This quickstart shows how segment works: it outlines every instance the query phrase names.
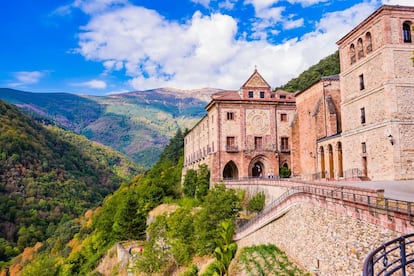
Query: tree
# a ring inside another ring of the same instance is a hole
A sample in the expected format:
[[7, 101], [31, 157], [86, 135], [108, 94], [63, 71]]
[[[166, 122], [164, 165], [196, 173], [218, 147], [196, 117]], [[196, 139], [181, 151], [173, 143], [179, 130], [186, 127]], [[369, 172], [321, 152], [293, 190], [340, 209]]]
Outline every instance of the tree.
[[172, 246], [171, 251], [173, 255], [175, 262], [179, 265], [183, 265], [188, 264], [191, 260], [195, 252], [193, 242], [194, 244], [194, 232], [193, 217], [190, 210], [185, 208], [180, 208], [170, 215], [167, 220], [168, 230], [168, 235], [171, 246]]
[[42, 255], [37, 257], [35, 261], [33, 261], [26, 266], [24, 268], [21, 274], [23, 276], [31, 276], [36, 275], [49, 276], [53, 276], [58, 275], [58, 267], [56, 259], [51, 257], [51, 256], [46, 255]]
[[210, 183], [210, 173], [207, 165], [205, 164], [200, 164], [197, 173], [197, 181], [196, 185], [197, 187], [196, 192], [195, 194], [196, 198], [201, 199], [207, 195], [209, 189]]
[[162, 271], [165, 267], [169, 260], [171, 255], [170, 250], [170, 246], [167, 235], [168, 228], [166, 216], [162, 215], [158, 215], [155, 219], [148, 227], [148, 235], [149, 241], [145, 246], [143, 251], [142, 258], [137, 258], [136, 265], [139, 270], [150, 274]]
[[195, 239], [196, 243], [195, 246], [198, 254], [212, 254], [220, 238], [220, 234], [219, 234], [221, 222], [225, 220], [235, 220], [236, 217], [240, 209], [240, 201], [235, 190], [231, 189], [227, 190], [224, 184], [216, 184], [208, 193], [205, 197], [202, 205], [202, 209], [197, 212], [194, 219], [195, 235]]
[[195, 194], [197, 186], [197, 173], [195, 170], [191, 169], [189, 169], [186, 173], [185, 178], [183, 184], [183, 192], [184, 196], [191, 197], [195, 197]]
[[134, 239], [138, 239], [144, 236], [146, 225], [146, 217], [144, 213], [140, 209], [138, 196], [133, 192], [129, 192], [126, 196], [117, 209], [114, 219], [113, 230], [116, 234], [119, 240]]

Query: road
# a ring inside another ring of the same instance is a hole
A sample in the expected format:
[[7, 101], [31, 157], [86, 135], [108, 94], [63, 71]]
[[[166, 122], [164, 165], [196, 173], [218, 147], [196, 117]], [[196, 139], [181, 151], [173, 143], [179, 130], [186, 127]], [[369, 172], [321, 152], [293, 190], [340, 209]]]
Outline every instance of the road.
[[414, 180], [403, 180], [401, 181], [356, 181], [344, 182], [346, 181], [333, 182], [334, 184], [338, 185], [354, 186], [364, 188], [369, 188], [384, 189], [384, 197], [392, 199], [402, 200], [405, 201], [414, 202]]

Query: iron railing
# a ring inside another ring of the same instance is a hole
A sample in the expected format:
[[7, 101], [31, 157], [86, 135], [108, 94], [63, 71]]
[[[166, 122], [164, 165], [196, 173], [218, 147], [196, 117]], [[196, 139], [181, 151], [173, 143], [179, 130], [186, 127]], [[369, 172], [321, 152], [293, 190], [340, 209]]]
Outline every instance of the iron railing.
[[236, 229], [236, 233], [240, 233], [246, 229], [251, 225], [258, 222], [270, 212], [290, 196], [301, 193], [305, 193], [314, 196], [323, 197], [327, 199], [333, 199], [352, 204], [356, 206], [361, 205], [367, 206], [370, 212], [376, 212], [390, 215], [395, 212], [406, 214], [409, 222], [414, 225], [414, 202], [410, 202], [369, 195], [361, 193], [344, 191], [345, 187], [341, 186], [334, 189], [325, 188], [308, 186], [297, 186], [288, 189], [288, 191], [283, 194], [260, 212], [256, 217], [250, 220]]
[[385, 243], [376, 249], [370, 252], [370, 254], [365, 259], [363, 267], [363, 276], [384, 275], [391, 275], [399, 271], [398, 275], [406, 276], [407, 275], [413, 275], [414, 271], [414, 267], [410, 266], [410, 264], [414, 263], [414, 233], [412, 233], [395, 239]]

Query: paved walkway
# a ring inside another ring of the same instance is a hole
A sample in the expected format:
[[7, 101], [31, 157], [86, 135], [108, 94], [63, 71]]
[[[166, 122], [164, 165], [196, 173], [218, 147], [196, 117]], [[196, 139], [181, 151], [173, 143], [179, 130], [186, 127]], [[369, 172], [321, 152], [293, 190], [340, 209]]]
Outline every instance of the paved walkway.
[[414, 180], [403, 180], [401, 181], [349, 181], [351, 182], [340, 181], [332, 182], [333, 184], [350, 186], [354, 186], [364, 188], [371, 188], [384, 189], [384, 196], [387, 198], [401, 200], [405, 201], [414, 202]]

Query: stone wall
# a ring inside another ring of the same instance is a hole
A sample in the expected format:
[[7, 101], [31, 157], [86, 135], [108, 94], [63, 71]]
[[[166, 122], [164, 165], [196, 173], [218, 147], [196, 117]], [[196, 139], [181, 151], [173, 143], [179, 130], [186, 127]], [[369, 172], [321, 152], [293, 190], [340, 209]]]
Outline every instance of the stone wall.
[[399, 236], [400, 233], [383, 228], [343, 214], [332, 211], [307, 203], [302, 203], [294, 206], [282, 217], [237, 242], [239, 247], [243, 247], [264, 244], [274, 244], [285, 252], [289, 257], [293, 261], [309, 272], [316, 273], [319, 275], [361, 275], [362, 267], [364, 259], [371, 250], [376, 248], [381, 244]]

